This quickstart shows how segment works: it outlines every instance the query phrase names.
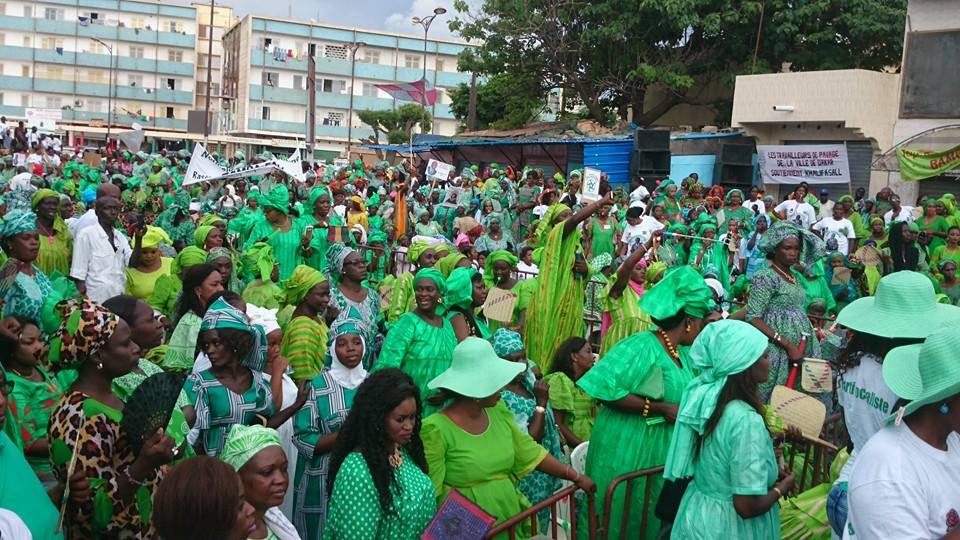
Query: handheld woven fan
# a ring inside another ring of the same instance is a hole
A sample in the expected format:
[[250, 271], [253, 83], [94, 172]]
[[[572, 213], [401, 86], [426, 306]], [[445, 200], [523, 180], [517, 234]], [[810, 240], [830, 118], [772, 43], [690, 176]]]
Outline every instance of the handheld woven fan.
[[121, 429], [126, 435], [129, 443], [135, 455], [139, 455], [146, 440], [155, 434], [159, 428], [165, 430], [169, 423], [178, 398], [186, 378], [185, 374], [169, 372], [155, 374], [145, 379], [134, 391], [124, 405], [123, 416], [121, 423]]

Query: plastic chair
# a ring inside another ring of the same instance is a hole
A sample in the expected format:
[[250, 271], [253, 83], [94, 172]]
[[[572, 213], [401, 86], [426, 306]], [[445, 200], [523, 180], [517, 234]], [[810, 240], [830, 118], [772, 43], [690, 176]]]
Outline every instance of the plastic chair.
[[[571, 452], [570, 457], [571, 467], [581, 474], [584, 474], [587, 454], [589, 446], [589, 441], [584, 441]], [[560, 527], [565, 531], [569, 533], [569, 525], [571, 521], [570, 508], [570, 504], [558, 504], [555, 518]], [[558, 492], [567, 488], [573, 484], [568, 480], [563, 480]]]

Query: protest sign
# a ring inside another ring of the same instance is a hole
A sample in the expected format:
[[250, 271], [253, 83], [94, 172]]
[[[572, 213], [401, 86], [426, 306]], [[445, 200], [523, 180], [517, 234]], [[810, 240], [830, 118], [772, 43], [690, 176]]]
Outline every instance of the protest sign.
[[202, 144], [197, 143], [195, 147], [186, 171], [182, 185], [186, 186], [216, 178], [222, 175], [226, 172], [217, 162], [205, 149]]
[[446, 207], [455, 207], [463, 198], [464, 188], [448, 186], [445, 190], [444, 197], [440, 205]]
[[938, 151], [918, 150], [906, 148], [898, 148], [896, 152], [899, 164], [901, 178], [908, 181], [921, 180], [939, 176], [960, 166], [960, 144], [951, 148]]
[[793, 145], [775, 146], [757, 145], [758, 163], [762, 180], [765, 184], [797, 184], [801, 182], [812, 184], [841, 184], [850, 182], [850, 173], [846, 147], [842, 144], [831, 144], [829, 145]]
[[489, 291], [486, 301], [483, 306], [483, 313], [488, 319], [508, 323], [512, 321], [513, 313], [518, 297], [514, 292], [495, 287]]
[[444, 182], [448, 180], [453, 169], [453, 165], [431, 159], [428, 162], [426, 170], [426, 176], [429, 178], [436, 178], [436, 179]]
[[279, 170], [292, 177], [305, 182], [305, 176], [302, 171], [300, 163], [300, 154], [298, 149], [288, 160], [280, 160], [276, 158], [266, 162], [248, 165], [227, 170], [220, 166], [199, 142], [195, 147], [182, 184], [186, 186], [205, 181], [238, 179], [267, 174], [274, 170]]
[[601, 180], [601, 170], [587, 167], [583, 170], [583, 181], [581, 187], [581, 198], [583, 202], [592, 202], [600, 199], [601, 197], [599, 192]]

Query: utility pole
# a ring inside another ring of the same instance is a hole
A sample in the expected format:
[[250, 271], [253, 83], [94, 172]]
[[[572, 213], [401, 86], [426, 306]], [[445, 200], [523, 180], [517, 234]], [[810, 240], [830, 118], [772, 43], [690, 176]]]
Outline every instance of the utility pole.
[[306, 146], [307, 160], [311, 169], [313, 168], [314, 162], [315, 129], [316, 125], [316, 66], [315, 61], [316, 45], [312, 43], [308, 45], [307, 72], [307, 106], [308, 108], [306, 116], [307, 126]]
[[[347, 153], [346, 158], [351, 159], [350, 154], [352, 150], [352, 123], [354, 104], [354, 95], [356, 54], [359, 48], [366, 44], [363, 42], [355, 41], [344, 46], [350, 51], [351, 63], [351, 79], [349, 93], [349, 106], [347, 118], [348, 126], [348, 130]], [[355, 31], [354, 38], [355, 40]]]
[[204, 147], [207, 147], [210, 130], [210, 112], [211, 94], [212, 72], [212, 60], [213, 38], [214, 28], [215, 0], [210, 0], [210, 17], [207, 36], [208, 44], [207, 72], [205, 110], [203, 123], [204, 127]]
[[477, 122], [476, 113], [478, 96], [477, 93], [477, 76], [476, 72], [472, 72], [471, 77], [471, 82], [468, 107], [468, 114], [467, 127], [468, 131], [474, 131], [476, 128], [476, 120]]
[[108, 50], [109, 56], [108, 85], [108, 111], [107, 128], [105, 145], [105, 149], [109, 148], [109, 142], [111, 134], [111, 128], [113, 121], [113, 113], [114, 75], [114, 52], [112, 46], [92, 36], [90, 39], [102, 45]]

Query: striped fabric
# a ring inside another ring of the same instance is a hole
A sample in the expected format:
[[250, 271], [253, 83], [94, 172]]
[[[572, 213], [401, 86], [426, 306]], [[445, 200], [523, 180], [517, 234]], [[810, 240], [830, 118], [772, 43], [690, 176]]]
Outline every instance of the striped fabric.
[[328, 328], [323, 321], [304, 316], [300, 316], [292, 319], [284, 330], [284, 335], [281, 347], [282, 354], [287, 358], [294, 371], [293, 378], [298, 380], [305, 379], [311, 380], [322, 372], [327, 349], [327, 336]]

